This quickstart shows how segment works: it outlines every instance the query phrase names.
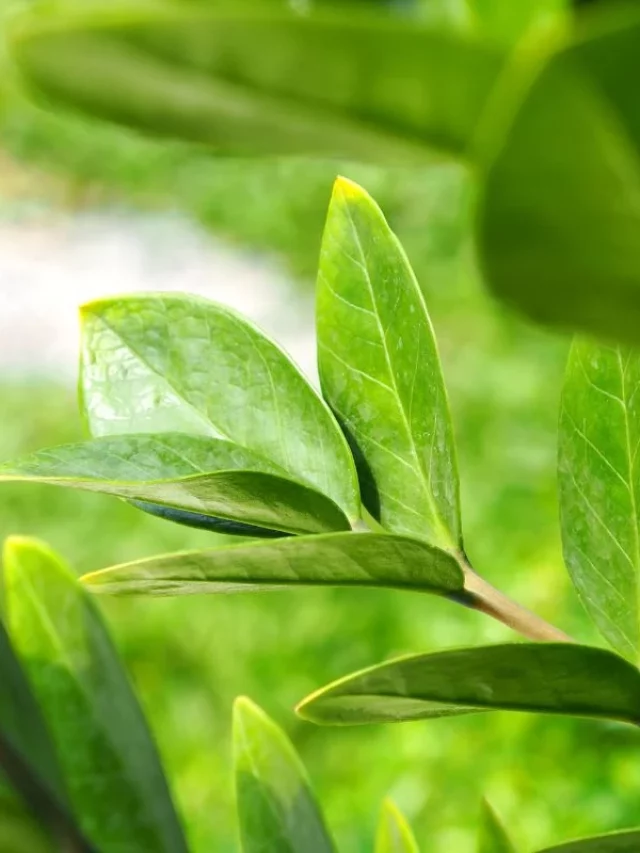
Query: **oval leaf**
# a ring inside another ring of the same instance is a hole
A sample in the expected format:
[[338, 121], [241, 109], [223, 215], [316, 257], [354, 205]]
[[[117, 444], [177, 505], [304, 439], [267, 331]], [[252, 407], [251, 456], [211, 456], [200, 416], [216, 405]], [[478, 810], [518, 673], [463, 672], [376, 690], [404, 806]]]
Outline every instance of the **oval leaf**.
[[434, 335], [423, 297], [402, 248], [374, 201], [356, 184], [339, 178], [334, 187], [322, 244], [317, 299], [318, 356], [323, 392], [353, 445], [359, 466], [363, 500], [370, 513], [390, 530], [426, 538], [436, 546], [452, 549], [461, 547], [458, 480], [450, 414]]
[[81, 376], [82, 403], [92, 435], [177, 431], [230, 440], [248, 452], [256, 454], [331, 498], [353, 522], [359, 517], [359, 496], [354, 464], [347, 445], [329, 410], [288, 357], [270, 340], [235, 312], [204, 299], [177, 294], [143, 294], [91, 303], [84, 307]]
[[333, 853], [335, 848], [326, 829], [322, 815], [313, 795], [305, 770], [291, 743], [284, 734], [264, 712], [246, 698], [239, 698], [234, 705], [233, 732], [237, 801], [243, 853]]
[[[147, 502], [156, 503], [151, 512], [198, 526], [217, 528], [221, 519], [288, 533], [315, 533], [350, 529], [349, 520], [330, 499], [307, 486], [288, 479], [281, 470], [255, 454], [227, 441], [175, 433], [150, 435], [127, 435], [106, 437], [87, 442], [57, 447], [35, 453], [0, 468], [0, 481], [30, 481], [111, 494], [143, 503], [142, 508], [147, 509]], [[185, 517], [171, 510], [187, 511]]]
[[[584, 27], [579, 38], [550, 57], [536, 76], [506, 132], [499, 120], [493, 130], [497, 155], [488, 170], [479, 220], [479, 244], [486, 280], [496, 294], [536, 320], [565, 328], [573, 328], [628, 342], [640, 342], [640, 245], [637, 238], [640, 227], [640, 129], [635, 81], [640, 73], [640, 15], [634, 6], [614, 8], [592, 16], [593, 28]], [[526, 53], [524, 65], [532, 58]]]
[[10, 634], [37, 697], [46, 714], [66, 778], [70, 796], [85, 832], [104, 853], [131, 853], [142, 850], [186, 853], [186, 845], [174, 810], [155, 747], [138, 704], [97, 610], [68, 570], [49, 549], [40, 543], [14, 539], [5, 570], [7, 606]]
[[640, 481], [637, 465], [640, 439], [640, 354], [627, 349], [576, 341], [570, 353], [562, 396], [559, 438], [559, 480], [561, 525], [565, 563], [585, 606], [602, 633], [618, 651], [636, 660], [640, 647]]
[[540, 851], [540, 853], [636, 853], [640, 848], [640, 829], [608, 834], [569, 842]]
[[488, 709], [537, 712], [613, 719], [638, 724], [640, 720], [640, 671], [609, 651], [566, 643], [500, 645], [406, 657], [365, 670], [337, 681], [306, 698], [298, 708], [299, 715], [316, 723], [352, 725], [432, 718]]
[[402, 813], [391, 800], [386, 800], [383, 807], [376, 838], [375, 853], [419, 853], [419, 849], [410, 827]]
[[495, 812], [488, 802], [484, 801], [483, 803], [478, 845], [478, 853], [515, 853], [515, 849], [506, 832]]
[[367, 14], [350, 4], [348, 9], [310, 9], [301, 14], [283, 4], [216, 4], [215, 8], [186, 9], [148, 4], [133, 10], [92, 3], [92, 8], [81, 10], [68, 4], [55, 4], [47, 17], [27, 11], [14, 22], [12, 50], [24, 76], [38, 92], [68, 106], [152, 132], [204, 142], [219, 151], [235, 154], [311, 154], [416, 163], [426, 160], [425, 142], [466, 154], [484, 108], [508, 56], [503, 49], [447, 30], [431, 29], [402, 17]]
[[81, 581], [97, 593], [167, 595], [253, 591], [258, 589], [315, 585], [389, 587], [453, 596], [464, 588], [464, 576], [454, 557], [424, 543], [398, 536], [372, 534], [336, 533], [231, 546], [201, 551], [186, 551], [145, 559], [85, 575]]

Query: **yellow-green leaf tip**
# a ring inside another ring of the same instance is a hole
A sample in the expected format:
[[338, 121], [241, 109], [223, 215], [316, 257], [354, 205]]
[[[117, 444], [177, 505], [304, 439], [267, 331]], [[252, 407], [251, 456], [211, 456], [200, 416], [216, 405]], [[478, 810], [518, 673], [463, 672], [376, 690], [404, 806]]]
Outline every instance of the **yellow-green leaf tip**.
[[356, 200], [368, 198], [368, 194], [360, 185], [348, 178], [339, 175], [334, 182], [333, 193], [334, 199], [342, 198], [348, 200]]

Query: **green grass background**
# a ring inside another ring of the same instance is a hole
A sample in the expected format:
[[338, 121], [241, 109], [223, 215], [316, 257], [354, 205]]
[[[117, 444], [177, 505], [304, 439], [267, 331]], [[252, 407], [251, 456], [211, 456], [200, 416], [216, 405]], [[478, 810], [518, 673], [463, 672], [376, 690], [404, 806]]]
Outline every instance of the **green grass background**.
[[[507, 629], [452, 604], [413, 594], [375, 591], [306, 591], [251, 596], [186, 598], [171, 600], [101, 599], [101, 606], [147, 710], [194, 852], [238, 850], [230, 755], [230, 710], [235, 695], [249, 694], [287, 730], [305, 761], [342, 851], [370, 851], [380, 802], [389, 793], [407, 813], [426, 852], [471, 853], [481, 796], [488, 795], [525, 851], [571, 836], [629, 826], [638, 820], [640, 769], [636, 731], [615, 724], [503, 714], [361, 729], [319, 729], [295, 719], [291, 708], [304, 694], [334, 678], [397, 654], [510, 639]], [[133, 134], [73, 117], [48, 114], [14, 96], [0, 120], [4, 196], [0, 210], [6, 218], [52, 207], [123, 203], [149, 209], [178, 209], [243, 247], [263, 250], [283, 259], [303, 287], [312, 287], [322, 224], [333, 177], [339, 171], [363, 183], [375, 195], [404, 242], [426, 294], [439, 339], [453, 410], [461, 468], [465, 540], [478, 570], [504, 590], [585, 641], [600, 642], [578, 602], [562, 564], [557, 517], [555, 450], [558, 401], [568, 341], [527, 325], [492, 302], [480, 285], [471, 248], [474, 184], [459, 167], [437, 163], [419, 173], [334, 163], [217, 161], [193, 146], [147, 141]], [[159, 551], [211, 544], [212, 537], [151, 518], [114, 499], [18, 485], [0, 488], [0, 532], [41, 536], [62, 552], [80, 572]], [[21, 452], [80, 438], [81, 431], [72, 384], [14, 382], [1, 378], [0, 456], [7, 459]]]

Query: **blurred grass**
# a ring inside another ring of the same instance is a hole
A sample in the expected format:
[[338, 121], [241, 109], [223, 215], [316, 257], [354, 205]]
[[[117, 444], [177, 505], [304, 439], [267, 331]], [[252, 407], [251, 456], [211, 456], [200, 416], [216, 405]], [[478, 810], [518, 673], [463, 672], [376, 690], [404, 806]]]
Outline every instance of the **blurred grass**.
[[[237, 850], [230, 763], [230, 710], [234, 696], [247, 693], [288, 729], [309, 768], [342, 851], [369, 851], [382, 797], [390, 793], [407, 813], [425, 850], [441, 853], [472, 851], [480, 797], [488, 795], [525, 849], [570, 836], [621, 827], [637, 821], [640, 764], [634, 754], [635, 733], [620, 726], [525, 716], [491, 715], [359, 730], [321, 730], [296, 720], [290, 709], [303, 695], [331, 679], [395, 654], [511, 638], [505, 628], [445, 602], [402, 593], [328, 590], [154, 601], [122, 599], [100, 601], [153, 724], [195, 852]], [[17, 100], [1, 121], [0, 142], [6, 152], [5, 173], [19, 174], [11, 162], [23, 164], [4, 215], [17, 216], [35, 203], [80, 206], [125, 199], [141, 207], [177, 207], [242, 245], [279, 254], [307, 286], [312, 278], [331, 181], [339, 169], [362, 183], [377, 197], [406, 246], [428, 298], [440, 342], [459, 444], [467, 548], [479, 570], [514, 596], [583, 640], [598, 642], [571, 589], [560, 558], [554, 470], [558, 397], [567, 342], [526, 325], [489, 301], [479, 285], [470, 249], [472, 186], [459, 168], [436, 163], [419, 174], [337, 164], [217, 162], [201, 150], [177, 144], [151, 142], [126, 132], [44, 112]], [[115, 499], [22, 486], [0, 489], [0, 534], [21, 533], [43, 537], [69, 558], [79, 572], [160, 551], [209, 544], [213, 537], [147, 517]], [[72, 388], [47, 384], [13, 384], [3, 380], [0, 456], [8, 458], [21, 452], [78, 438], [81, 432]]]

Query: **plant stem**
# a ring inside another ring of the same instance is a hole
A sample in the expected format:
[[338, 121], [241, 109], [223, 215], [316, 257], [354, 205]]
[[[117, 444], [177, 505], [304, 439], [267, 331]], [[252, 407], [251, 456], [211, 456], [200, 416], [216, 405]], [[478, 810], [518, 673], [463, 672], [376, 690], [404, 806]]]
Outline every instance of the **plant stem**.
[[465, 590], [461, 597], [456, 599], [467, 606], [494, 618], [531, 640], [553, 642], [573, 642], [572, 638], [559, 629], [511, 599], [495, 588], [478, 575], [470, 566], [465, 565]]

